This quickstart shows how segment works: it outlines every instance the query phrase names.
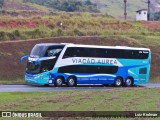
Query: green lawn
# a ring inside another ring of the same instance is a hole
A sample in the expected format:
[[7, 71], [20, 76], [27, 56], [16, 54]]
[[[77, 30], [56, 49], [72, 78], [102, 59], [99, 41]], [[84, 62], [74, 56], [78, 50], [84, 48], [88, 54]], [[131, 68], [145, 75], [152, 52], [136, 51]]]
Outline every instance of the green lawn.
[[[72, 91], [68, 91], [46, 92], [35, 92], [23, 93], [19, 92], [15, 93], [9, 92], [11, 93], [0, 93], [0, 111], [53, 111], [160, 111], [160, 89], [158, 88], [151, 89], [147, 88], [114, 88], [114, 90], [92, 91], [82, 91], [84, 90], [78, 91], [79, 90]], [[105, 120], [105, 118], [84, 118], [87, 119], [93, 119], [98, 120], [103, 119]], [[117, 120], [127, 120], [127, 118], [122, 118]], [[131, 119], [135, 120], [135, 117]], [[78, 118], [76, 119], [80, 119], [82, 118]], [[118, 119], [114, 119], [112, 120], [116, 120]]]
[[45, 93], [47, 92], [38, 93], [40, 92], [22, 93], [21, 92], [15, 93], [0, 93], [0, 110], [7, 110], [5, 111], [11, 110], [16, 111], [20, 110], [25, 111], [29, 110], [34, 111], [38, 110], [39, 111], [63, 111], [61, 110], [68, 111], [115, 111], [113, 110], [120, 111], [150, 111], [148, 110], [155, 111], [160, 110], [160, 89], [158, 88], [153, 89], [145, 88], [114, 88], [114, 90], [98, 91], [63, 91], [51, 92]]
[[3, 84], [1, 85], [6, 84], [25, 84], [25, 83], [24, 79], [18, 78], [19, 79], [9, 80], [4, 80], [6, 79], [2, 80], [4, 79], [0, 80], [0, 84]]

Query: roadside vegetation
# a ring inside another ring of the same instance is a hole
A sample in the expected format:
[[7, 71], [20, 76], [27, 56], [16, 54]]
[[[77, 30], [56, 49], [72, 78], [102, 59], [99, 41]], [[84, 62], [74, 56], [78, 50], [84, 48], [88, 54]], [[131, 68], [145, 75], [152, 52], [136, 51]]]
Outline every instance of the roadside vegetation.
[[[19, 93], [21, 92], [13, 93], [0, 93], [0, 96], [4, 96], [0, 99], [0, 110], [7, 111], [60, 111], [159, 111], [160, 109], [160, 99], [159, 95], [160, 93], [160, 89], [155, 88], [151, 89], [147, 88], [120, 88], [116, 89], [116, 88], [112, 90], [94, 91], [95, 90], [89, 91], [80, 91], [76, 90], [72, 91], [72, 90], [67, 91], [47, 92], [39, 92]], [[135, 120], [135, 118], [132, 119]]]
[[83, 13], [69, 13], [61, 12], [63, 13], [58, 13], [53, 16], [45, 16], [41, 17], [41, 16], [25, 18], [26, 17], [4, 17], [0, 19], [0, 41], [17, 40], [22, 40], [40, 38], [52, 37], [67, 36], [103, 36], [122, 35], [142, 35], [147, 36], [145, 35], [156, 36], [160, 36], [160, 25], [158, 22], [153, 24], [152, 26], [153, 23], [140, 22], [132, 21], [125, 21], [113, 19], [111, 16], [99, 14]]

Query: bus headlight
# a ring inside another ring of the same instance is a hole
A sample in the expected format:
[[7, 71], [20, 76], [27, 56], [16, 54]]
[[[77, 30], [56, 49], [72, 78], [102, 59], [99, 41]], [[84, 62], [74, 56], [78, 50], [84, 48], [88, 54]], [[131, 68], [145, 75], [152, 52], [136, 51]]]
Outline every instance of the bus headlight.
[[52, 80], [52, 76], [50, 74], [49, 76], [49, 80]]

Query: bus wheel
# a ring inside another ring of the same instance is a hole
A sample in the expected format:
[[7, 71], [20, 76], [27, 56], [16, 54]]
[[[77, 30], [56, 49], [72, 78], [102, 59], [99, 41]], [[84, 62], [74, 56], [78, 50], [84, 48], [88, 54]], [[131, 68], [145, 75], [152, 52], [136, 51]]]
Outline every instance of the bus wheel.
[[125, 84], [128, 88], [129, 87], [133, 86], [133, 79], [129, 77], [128, 77], [125, 82]]
[[77, 85], [76, 80], [76, 78], [74, 77], [69, 77], [67, 81], [68, 88], [69, 87], [73, 87]]
[[61, 87], [63, 83], [63, 78], [61, 77], [57, 77], [54, 82], [54, 85], [57, 87]]
[[118, 87], [122, 86], [123, 82], [122, 83], [122, 78], [121, 77], [117, 77], [115, 80], [115, 86]]

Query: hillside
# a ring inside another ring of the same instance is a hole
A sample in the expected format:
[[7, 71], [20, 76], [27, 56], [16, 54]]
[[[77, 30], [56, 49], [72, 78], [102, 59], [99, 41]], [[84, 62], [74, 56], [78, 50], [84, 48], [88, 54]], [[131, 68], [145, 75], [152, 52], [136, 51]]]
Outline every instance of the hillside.
[[96, 5], [91, 3], [93, 2], [88, 1], [84, 1], [78, 0], [79, 1], [70, 0], [66, 1], [60, 0], [29, 0], [0, 0], [0, 5], [3, 10], [24, 10], [29, 11], [27, 10], [34, 11], [38, 11], [36, 10], [43, 11], [48, 11], [46, 12], [53, 11], [58, 11], [75, 12], [101, 12], [94, 6]]
[[[108, 14], [116, 18], [118, 18], [123, 19], [124, 13], [124, 1], [122, 0], [78, 0], [81, 1], [89, 1], [91, 2], [87, 5], [89, 6], [93, 8], [94, 8], [93, 10], [89, 11], [91, 10], [85, 10], [89, 12], [94, 12], [94, 10], [95, 9], [95, 10], [96, 12], [96, 9], [100, 11], [100, 12], [104, 14]], [[145, 1], [143, 0], [127, 0], [127, 7], [128, 19], [135, 19], [135, 11], [136, 11], [143, 8], [147, 8], [147, 4], [143, 2]], [[63, 8], [63, 5], [61, 5], [63, 0], [48, 0], [41, 2], [43, 0], [25, 0], [23, 1], [35, 3], [41, 5], [42, 5], [59, 10], [67, 11], [67, 9], [65, 10], [61, 9]], [[61, 4], [56, 4], [58, 3], [54, 1], [60, 1]], [[70, 4], [68, 4], [68, 5], [65, 6], [67, 7], [72, 5]], [[77, 10], [80, 11], [84, 11], [81, 9]], [[74, 1], [72, 0], [68, 0], [68, 2], [69, 3], [69, 1]], [[64, 4], [66, 4], [65, 2]]]
[[102, 36], [121, 35], [150, 35], [159, 36], [160, 34], [160, 22], [150, 22], [140, 21], [142, 22], [135, 21], [131, 21], [117, 20], [105, 15], [94, 13], [95, 14], [85, 13], [70, 13], [63, 12], [59, 13], [52, 13], [55, 15], [40, 17], [42, 16], [30, 17], [8, 17], [3, 16], [0, 20], [0, 41], [17, 40], [33, 39], [38, 38], [54, 37], [63, 36]]
[[97, 9], [96, 4], [94, 4], [89, 0], [23, 0], [24, 3], [32, 3], [40, 5], [45, 6], [54, 10], [60, 11], [71, 12], [101, 12]]
[[[124, 0], [90, 0], [94, 3], [97, 3], [98, 8], [99, 8], [102, 13], [108, 13], [110, 15], [115, 16], [113, 17], [123, 19], [124, 17]], [[128, 19], [135, 19], [136, 13], [136, 11], [143, 8], [147, 8], [147, 4], [143, 2], [145, 0], [127, 0], [127, 13]]]
[[[123, 19], [124, 13], [124, 0], [91, 0], [92, 2], [97, 4], [98, 7], [102, 13], [106, 13], [106, 12], [110, 15], [115, 16], [113, 17]], [[149, 0], [127, 0], [127, 13], [128, 19], [130, 19], [134, 20], [136, 16], [136, 11], [140, 9], [148, 9], [148, 6], [147, 1]], [[154, 12], [160, 12], [160, 0], [150, 0], [150, 7], [151, 7], [150, 9], [152, 14], [154, 14]], [[153, 17], [154, 17], [154, 15], [150, 15]]]
[[39, 4], [29, 3], [24, 3], [23, 0], [1, 0], [0, 3], [1, 1], [2, 9], [7, 11], [11, 10], [22, 11], [22, 10], [29, 11], [43, 11], [48, 12], [49, 10], [49, 8], [43, 6], [37, 5]]
[[[73, 1], [75, 0], [66, 0], [68, 1], [60, 0], [4, 0], [4, 3], [2, 9], [3, 7], [3, 10], [27, 10], [38, 11], [36, 10], [44, 11], [48, 11], [46, 12], [53, 11], [57, 11], [76, 12], [100, 12], [104, 14], [108, 14], [114, 17], [119, 19], [123, 19], [124, 17], [124, 1], [122, 0], [81, 0]], [[147, 9], [147, 4], [144, 2], [147, 0], [127, 0], [127, 18], [130, 19], [134, 20], [135, 19], [136, 11], [140, 9]], [[159, 0], [151, 0], [151, 10], [154, 11], [159, 11]], [[0, 0], [0, 7], [1, 5], [1, 1], [3, 1], [3, 0]]]

